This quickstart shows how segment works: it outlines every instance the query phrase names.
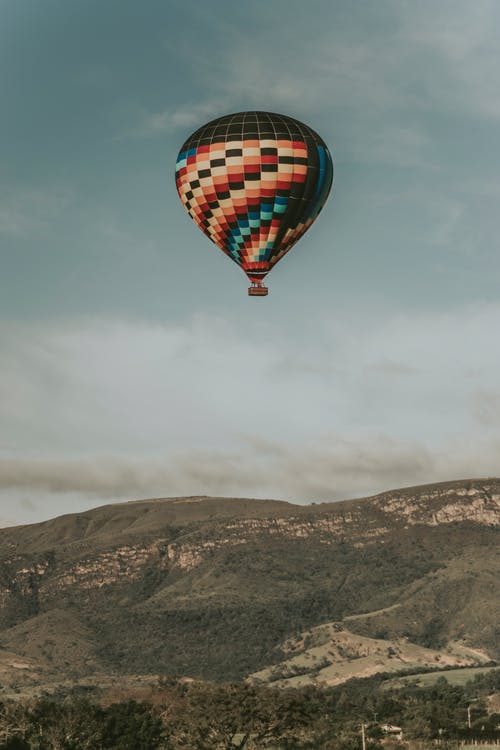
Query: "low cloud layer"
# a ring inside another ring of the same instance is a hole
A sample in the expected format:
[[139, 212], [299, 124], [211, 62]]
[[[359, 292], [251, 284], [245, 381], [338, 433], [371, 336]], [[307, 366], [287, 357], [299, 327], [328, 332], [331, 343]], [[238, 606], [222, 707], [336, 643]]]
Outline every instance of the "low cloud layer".
[[300, 449], [255, 438], [234, 452], [199, 451], [192, 454], [180, 454], [173, 458], [137, 461], [132, 458], [102, 457], [78, 460], [36, 460], [24, 459], [0, 461], [0, 489], [50, 493], [77, 493], [101, 498], [120, 497], [140, 497], [199, 493], [222, 494], [249, 493], [256, 496], [283, 496], [303, 500], [309, 498], [338, 499], [351, 493], [369, 492], [373, 487], [388, 486], [393, 483], [421, 480], [436, 472], [437, 464], [422, 446], [415, 444], [398, 445], [383, 436], [348, 443], [332, 436], [321, 445]]
[[256, 327], [242, 337], [238, 329], [222, 318], [199, 317], [166, 326], [119, 321], [4, 326], [1, 331], [0, 420], [3, 426], [0, 448], [0, 517], [28, 520], [42, 513], [38, 496], [43, 496], [44, 515], [51, 515], [51, 497], [73, 496], [67, 510], [75, 509], [79, 503], [137, 497], [206, 494], [273, 496], [305, 502], [359, 496], [392, 487], [461, 477], [498, 474], [500, 467], [499, 393], [495, 374], [500, 368], [500, 355], [488, 332], [500, 328], [500, 306], [482, 306], [444, 312], [395, 316], [380, 312], [368, 320], [324, 320], [313, 336], [302, 330], [302, 348], [297, 352], [293, 336], [277, 327], [271, 332]]
[[301, 448], [270, 442], [262, 438], [250, 438], [234, 452], [200, 452], [140, 461], [130, 457], [98, 457], [79, 460], [0, 460], [0, 500], [5, 508], [4, 517], [18, 504], [10, 522], [0, 519], [6, 525], [24, 520], [35, 520], [62, 512], [70, 512], [112, 501], [200, 494], [287, 499], [301, 503], [338, 500], [362, 496], [397, 487], [443, 480], [493, 475], [500, 455], [500, 438], [483, 439], [472, 447], [462, 441], [442, 445], [434, 452], [416, 442], [398, 442], [383, 435], [360, 436], [356, 439], [346, 440], [331, 434], [319, 444]]

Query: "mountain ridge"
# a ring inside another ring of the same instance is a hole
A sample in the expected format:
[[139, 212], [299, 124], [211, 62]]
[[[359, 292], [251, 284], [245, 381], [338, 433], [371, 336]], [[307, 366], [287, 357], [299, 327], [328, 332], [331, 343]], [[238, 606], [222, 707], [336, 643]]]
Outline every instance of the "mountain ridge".
[[[282, 644], [301, 633], [329, 622], [344, 622], [353, 637], [393, 641], [404, 638], [422, 647], [441, 651], [457, 639], [466, 648], [478, 648], [490, 659], [500, 658], [498, 528], [500, 524], [500, 478], [460, 480], [392, 490], [365, 498], [303, 506], [282, 501], [206, 497], [160, 498], [101, 506], [81, 513], [70, 514], [36, 524], [0, 529], [0, 648], [23, 659], [33, 659], [46, 678], [69, 672], [77, 677], [93, 671], [177, 673], [214, 679], [243, 678], [286, 660]], [[373, 613], [357, 620], [359, 613]]]
[[[457, 497], [477, 497], [483, 491], [483, 502], [477, 503], [475, 507], [479, 513], [489, 512], [493, 523], [497, 523], [500, 510], [500, 478], [489, 477], [433, 483], [390, 490], [367, 496], [330, 502], [313, 502], [303, 505], [283, 500], [227, 497], [201, 495], [144, 499], [108, 504], [80, 512], [66, 514], [41, 522], [0, 528], [0, 545], [4, 537], [20, 529], [31, 528], [45, 528], [65, 522], [83, 523], [85, 519], [112, 514], [112, 509], [125, 509], [130, 510], [140, 507], [155, 511], [161, 508], [162, 521], [176, 522], [176, 511], [178, 506], [191, 506], [195, 503], [205, 511], [209, 505], [211, 512], [188, 513], [184, 507], [185, 514], [180, 521], [184, 523], [191, 521], [213, 520], [217, 517], [227, 517], [243, 515], [248, 512], [250, 505], [254, 513], [259, 510], [256, 517], [273, 516], [278, 509], [281, 515], [289, 516], [294, 513], [303, 514], [316, 514], [320, 512], [339, 514], [345, 510], [357, 510], [368, 504], [382, 509], [384, 502], [393, 504], [393, 510], [400, 509], [408, 502], [408, 498], [417, 494], [422, 501], [415, 510], [422, 510], [426, 500], [439, 501], [451, 494]], [[137, 514], [132, 514], [135, 520]]]

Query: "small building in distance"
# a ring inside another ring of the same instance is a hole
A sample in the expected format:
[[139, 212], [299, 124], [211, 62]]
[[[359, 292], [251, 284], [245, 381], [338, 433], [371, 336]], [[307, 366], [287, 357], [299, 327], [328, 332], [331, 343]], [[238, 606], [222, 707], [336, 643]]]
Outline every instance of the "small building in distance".
[[386, 736], [396, 740], [403, 740], [403, 732], [402, 728], [391, 724], [382, 724], [380, 727], [382, 731]]

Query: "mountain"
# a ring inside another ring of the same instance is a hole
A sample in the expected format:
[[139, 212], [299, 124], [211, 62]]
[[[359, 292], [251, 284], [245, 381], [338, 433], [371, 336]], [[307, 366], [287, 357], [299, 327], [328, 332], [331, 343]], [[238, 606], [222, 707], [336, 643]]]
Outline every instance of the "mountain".
[[395, 490], [364, 499], [300, 506], [281, 501], [200, 497], [147, 500], [110, 505], [37, 524], [0, 530], [0, 675], [4, 684], [40, 683], [95, 674], [174, 674], [211, 679], [249, 679], [284, 684], [301, 676], [335, 684], [355, 674], [482, 664], [500, 659], [500, 480], [492, 478], [458, 481]]

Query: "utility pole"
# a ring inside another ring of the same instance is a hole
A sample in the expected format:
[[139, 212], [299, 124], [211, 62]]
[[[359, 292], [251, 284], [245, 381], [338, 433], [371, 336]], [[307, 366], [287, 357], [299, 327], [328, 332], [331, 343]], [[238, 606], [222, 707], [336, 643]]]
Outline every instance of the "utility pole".
[[366, 750], [366, 744], [365, 729], [365, 725], [363, 722], [361, 725], [362, 749], [362, 750]]
[[[467, 725], [470, 730], [471, 728], [471, 709], [472, 707], [470, 703], [467, 707]], [[472, 700], [471, 698], [471, 703], [476, 702], [480, 699], [478, 698], [473, 698]]]

